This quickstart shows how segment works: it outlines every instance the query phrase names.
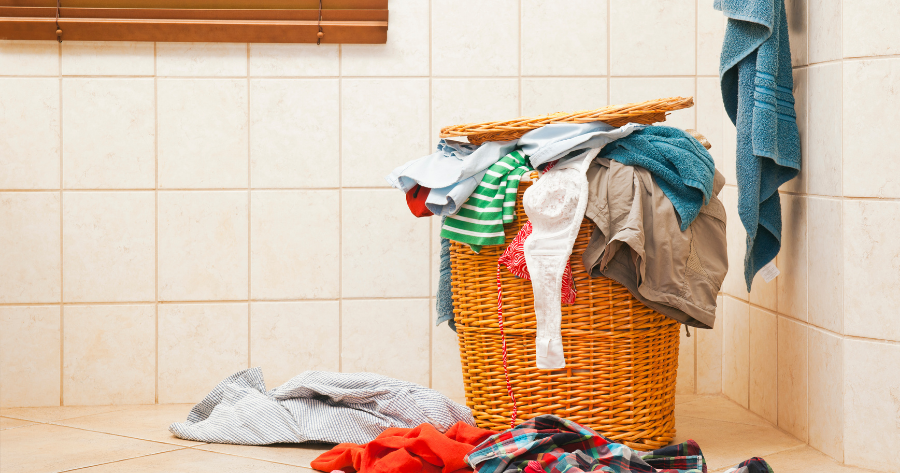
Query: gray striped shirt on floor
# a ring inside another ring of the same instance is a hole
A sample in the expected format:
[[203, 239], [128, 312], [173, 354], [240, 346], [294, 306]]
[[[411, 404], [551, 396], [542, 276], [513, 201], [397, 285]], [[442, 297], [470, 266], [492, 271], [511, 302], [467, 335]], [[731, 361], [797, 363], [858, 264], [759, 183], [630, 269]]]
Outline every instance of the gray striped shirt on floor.
[[309, 371], [300, 374], [281, 386], [267, 393], [261, 369], [257, 367], [238, 372], [221, 382], [198, 404], [192, 408], [185, 423], [173, 423], [168, 429], [177, 437], [194, 441], [246, 445], [262, 445], [280, 443], [322, 442], [335, 443], [367, 443], [389, 427], [412, 428], [424, 423], [432, 424], [442, 433], [461, 420], [474, 426], [474, 420], [468, 408], [455, 403], [440, 393], [416, 384], [369, 373], [340, 373]]

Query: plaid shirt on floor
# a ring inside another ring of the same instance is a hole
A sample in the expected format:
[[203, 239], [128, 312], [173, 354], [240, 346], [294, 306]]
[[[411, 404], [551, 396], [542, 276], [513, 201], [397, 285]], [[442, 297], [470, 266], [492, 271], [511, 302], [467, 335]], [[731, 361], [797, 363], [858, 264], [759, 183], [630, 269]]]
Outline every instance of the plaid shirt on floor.
[[[622, 473], [707, 473], [706, 463], [698, 444], [692, 440], [676, 445], [669, 446], [649, 452], [638, 452], [622, 444], [615, 443], [588, 428], [571, 421], [550, 415], [543, 415], [487, 439], [468, 455], [467, 462], [480, 473], [516, 473], [520, 472], [575, 473], [598, 471]], [[736, 473], [770, 473], [772, 471], [751, 469], [744, 470], [736, 469]], [[739, 468], [755, 460], [768, 467], [762, 459], [752, 459], [740, 464]]]

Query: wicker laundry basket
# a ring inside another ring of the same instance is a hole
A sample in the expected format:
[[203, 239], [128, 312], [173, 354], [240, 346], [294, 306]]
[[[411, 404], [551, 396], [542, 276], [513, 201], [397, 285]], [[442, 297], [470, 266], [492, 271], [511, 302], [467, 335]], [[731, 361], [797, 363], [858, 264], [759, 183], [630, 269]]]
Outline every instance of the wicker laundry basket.
[[[578, 235], [570, 261], [578, 292], [575, 304], [562, 307], [562, 334], [567, 368], [560, 370], [541, 370], [536, 367], [535, 352], [536, 325], [531, 282], [514, 276], [503, 267], [500, 274], [510, 382], [517, 404], [519, 422], [544, 414], [556, 414], [590, 427], [611, 439], [640, 450], [651, 450], [670, 444], [675, 434], [674, 405], [680, 324], [644, 306], [622, 285], [608, 278], [589, 278], [580, 258], [590, 239], [593, 226], [586, 218]], [[483, 247], [481, 254], [473, 253], [466, 244], [451, 243], [452, 288], [467, 403], [480, 427], [502, 431], [511, 424], [513, 403], [507, 391], [502, 354], [501, 331], [498, 322], [497, 260], [527, 219], [521, 204], [524, 191], [531, 184], [521, 183], [518, 196], [516, 221], [506, 226], [506, 245]], [[665, 120], [666, 113], [694, 105], [692, 98], [675, 97], [634, 104], [616, 105], [589, 111], [447, 127], [441, 129], [441, 137], [466, 136], [471, 143], [512, 139], [549, 123], [603, 121], [616, 126], [629, 122], [649, 124]]]
[[[624, 286], [608, 278], [589, 278], [580, 258], [589, 241], [593, 226], [586, 218], [578, 235], [570, 260], [578, 294], [574, 305], [562, 306], [562, 334], [567, 368], [560, 370], [540, 370], [535, 365], [535, 320], [531, 282], [514, 276], [503, 267], [501, 273], [504, 325], [508, 349], [508, 370], [519, 413], [517, 423], [544, 414], [554, 414], [588, 426], [610, 439], [640, 450], [655, 449], [669, 444], [675, 435], [674, 403], [680, 324], [651, 310], [632, 296]], [[506, 226], [506, 246], [485, 246], [478, 255], [466, 245], [452, 241], [451, 252], [453, 298], [467, 404], [480, 427], [495, 430], [507, 429], [510, 424], [512, 404], [507, 392], [502, 360], [497, 298], [497, 260], [527, 219], [521, 204], [522, 195], [530, 183], [521, 183], [517, 206], [517, 220]]]

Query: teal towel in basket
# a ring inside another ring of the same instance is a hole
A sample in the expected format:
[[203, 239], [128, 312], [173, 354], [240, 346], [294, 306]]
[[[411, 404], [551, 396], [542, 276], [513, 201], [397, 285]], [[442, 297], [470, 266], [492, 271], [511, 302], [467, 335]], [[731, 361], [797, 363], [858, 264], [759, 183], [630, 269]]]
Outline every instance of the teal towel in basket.
[[778, 254], [781, 244], [781, 209], [778, 188], [798, 174], [801, 166], [800, 143], [794, 108], [791, 56], [784, 0], [714, 0], [714, 7], [728, 17], [720, 64], [721, 90], [726, 111], [737, 129], [736, 165], [738, 194], [738, 212], [747, 234], [744, 276], [749, 291], [755, 274]]

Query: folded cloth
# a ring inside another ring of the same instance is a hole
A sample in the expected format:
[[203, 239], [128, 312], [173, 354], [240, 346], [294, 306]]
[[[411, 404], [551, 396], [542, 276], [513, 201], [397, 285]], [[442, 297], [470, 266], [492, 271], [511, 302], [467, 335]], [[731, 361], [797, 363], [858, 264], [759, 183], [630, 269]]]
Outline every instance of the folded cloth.
[[492, 436], [479, 445], [467, 457], [467, 462], [480, 473], [517, 473], [524, 470], [573, 473], [592, 471], [614, 471], [618, 473], [706, 473], [706, 463], [698, 445], [693, 440], [649, 452], [638, 452], [622, 444], [614, 443], [592, 430], [574, 422], [551, 415], [542, 415], [503, 432]]
[[583, 265], [591, 277], [605, 276], [625, 286], [633, 296], [652, 309], [684, 324], [702, 328], [712, 328], [716, 317], [717, 297], [728, 268], [726, 237], [726, 215], [724, 207], [717, 195], [725, 183], [725, 177], [716, 171], [712, 195], [708, 203], [702, 207], [687, 231], [680, 231], [676, 210], [646, 168], [630, 166], [605, 158], [597, 157], [588, 169], [588, 200], [585, 216], [595, 224], [594, 232], [582, 256]]
[[602, 122], [592, 122], [588, 123], [563, 123], [551, 124], [529, 131], [518, 140], [519, 149], [528, 157], [532, 166], [536, 169], [548, 163], [562, 158], [569, 153], [581, 150], [599, 148], [614, 140], [623, 138], [631, 133], [644, 127], [644, 125], [630, 123], [617, 128]]
[[[499, 259], [498, 263], [506, 266], [510, 273], [520, 278], [531, 280], [531, 276], [528, 270], [527, 264], [524, 253], [524, 243], [532, 231], [532, 224], [529, 220], [522, 227]], [[567, 260], [562, 282], [561, 299], [562, 303], [568, 305], [574, 304], [577, 294], [575, 283], [570, 263]]]
[[447, 216], [442, 225], [441, 237], [468, 244], [477, 254], [484, 245], [503, 245], [506, 239], [503, 224], [514, 221], [519, 183], [524, 174], [531, 169], [522, 151], [512, 151], [491, 166], [487, 171], [483, 180], [456, 214]]
[[774, 473], [773, 469], [769, 466], [765, 460], [759, 457], [755, 457], [740, 463], [740, 464], [735, 467], [728, 469], [723, 473]]
[[779, 253], [781, 245], [781, 209], [778, 187], [798, 175], [801, 164], [800, 142], [794, 106], [791, 56], [784, 0], [715, 0], [714, 6], [728, 17], [720, 64], [720, 76], [722, 95], [726, 111], [737, 129], [736, 172], [738, 191], [738, 212], [747, 234], [747, 247], [744, 264], [744, 276], [749, 291], [755, 274]]
[[456, 332], [454, 307], [452, 297], [452, 287], [450, 249], [450, 240], [446, 238], [441, 238], [441, 245], [438, 288], [436, 296], [436, 312], [437, 316], [435, 325], [439, 325], [447, 320], [449, 328]]
[[322, 471], [338, 470], [347, 472], [354, 471], [361, 473], [430, 473], [473, 472], [464, 459], [466, 455], [495, 432], [478, 428], [459, 421], [443, 434], [429, 424], [424, 424], [413, 429], [399, 428], [388, 429], [371, 442], [361, 445], [350, 443], [339, 444], [329, 451], [324, 453], [311, 462], [311, 468]]
[[191, 409], [186, 422], [170, 424], [169, 431], [179, 438], [202, 442], [248, 445], [264, 445], [278, 443], [325, 442], [332, 443], [365, 443], [375, 439], [379, 434], [392, 427], [412, 428], [424, 424], [431, 424], [442, 433], [459, 422], [475, 425], [469, 409], [453, 402], [438, 392], [415, 384], [370, 373], [339, 373], [306, 371], [267, 393], [261, 369], [257, 367], [237, 372], [221, 382], [198, 404]]
[[391, 185], [406, 194], [415, 184], [432, 189], [426, 200], [426, 207], [435, 215], [443, 216], [455, 214], [481, 182], [488, 168], [516, 148], [516, 140], [500, 142], [488, 142], [479, 146], [454, 141], [440, 140], [435, 153], [408, 162], [398, 167], [385, 178]]
[[613, 142], [601, 150], [600, 156], [631, 166], [640, 166], [650, 171], [659, 186], [672, 203], [679, 216], [681, 231], [685, 231], [712, 195], [715, 169], [713, 158], [697, 139], [686, 132], [677, 128], [661, 126], [650, 126], [632, 133], [628, 136]]

